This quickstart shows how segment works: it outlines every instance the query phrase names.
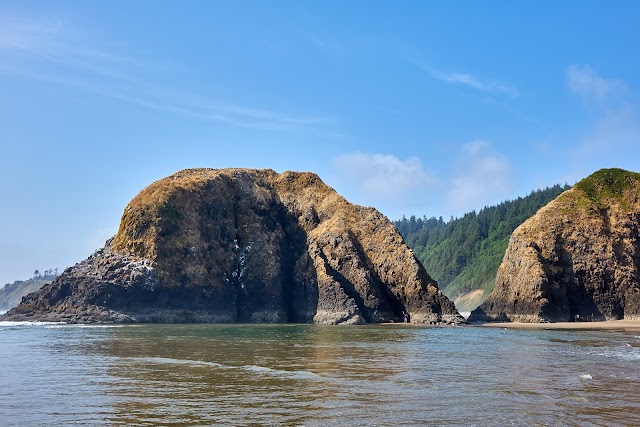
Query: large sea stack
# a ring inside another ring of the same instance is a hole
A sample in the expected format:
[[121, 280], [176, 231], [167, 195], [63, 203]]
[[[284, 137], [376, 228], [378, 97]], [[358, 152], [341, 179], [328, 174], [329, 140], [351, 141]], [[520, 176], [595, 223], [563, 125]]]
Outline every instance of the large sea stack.
[[470, 321], [487, 321], [545, 322], [636, 319], [640, 318], [640, 174], [617, 169], [603, 169], [584, 179], [549, 204], [515, 230], [510, 239], [506, 253], [497, 274], [496, 287], [487, 300], [471, 314]]
[[286, 172], [279, 174], [271, 170], [225, 169], [193, 169], [179, 172], [152, 184], [133, 199], [125, 209], [117, 235], [86, 260], [68, 269], [52, 283], [24, 298], [22, 303], [4, 316], [4, 320], [37, 320], [83, 322], [299, 322], [333, 324], [347, 323], [354, 324], [383, 322], [444, 323], [463, 321], [452, 304], [440, 291], [389, 220], [375, 209], [351, 204], [311, 173]]

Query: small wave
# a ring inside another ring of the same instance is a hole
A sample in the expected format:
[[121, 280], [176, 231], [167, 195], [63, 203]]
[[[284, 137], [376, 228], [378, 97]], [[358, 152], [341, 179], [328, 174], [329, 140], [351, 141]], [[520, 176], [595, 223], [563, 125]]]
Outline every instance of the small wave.
[[121, 328], [125, 326], [126, 325], [118, 324], [74, 324], [76, 325], [69, 325], [81, 328]]
[[132, 358], [136, 360], [159, 364], [187, 365], [192, 366], [203, 366], [221, 368], [231, 368], [230, 366], [221, 364], [214, 362], [201, 361], [188, 359], [180, 359], [157, 357], [141, 357], [137, 358]]
[[626, 344], [625, 346], [618, 349], [611, 349], [603, 352], [599, 352], [598, 355], [603, 356], [609, 358], [616, 358], [631, 361], [640, 360], [640, 348]]
[[66, 322], [45, 322], [23, 321], [0, 321], [0, 326], [7, 327], [33, 326], [39, 326], [60, 325], [66, 325]]
[[584, 375], [580, 375], [580, 378], [584, 379], [588, 379], [589, 380], [593, 379], [591, 375], [589, 374], [582, 374]]
[[124, 326], [124, 325], [100, 324], [70, 324], [62, 323], [60, 324], [46, 325], [45, 328], [48, 329], [72, 328], [85, 328], [89, 329], [98, 328], [120, 328]]
[[215, 362], [202, 361], [187, 359], [179, 359], [159, 357], [138, 357], [130, 359], [151, 363], [161, 364], [184, 365], [198, 367], [212, 367], [222, 369], [240, 369], [246, 371], [263, 375], [277, 376], [298, 379], [318, 379], [323, 377], [309, 371], [292, 371], [275, 369], [267, 367], [255, 365], [232, 366], [222, 364]]
[[322, 377], [312, 372], [308, 371], [298, 370], [300, 371], [292, 371], [275, 369], [261, 366], [253, 365], [247, 365], [240, 367], [247, 371], [263, 374], [277, 376], [282, 376], [291, 378], [302, 379], [318, 379]]
[[584, 397], [572, 395], [563, 395], [562, 398], [570, 400], [577, 402], [583, 403], [587, 403], [589, 401]]

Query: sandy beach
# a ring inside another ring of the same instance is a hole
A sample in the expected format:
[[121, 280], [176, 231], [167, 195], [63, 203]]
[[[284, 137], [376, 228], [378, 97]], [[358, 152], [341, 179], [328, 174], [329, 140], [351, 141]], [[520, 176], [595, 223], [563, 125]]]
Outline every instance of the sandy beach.
[[640, 331], [640, 319], [636, 320], [620, 320], [593, 322], [568, 322], [546, 323], [527, 323], [505, 322], [477, 323], [470, 326], [483, 327], [517, 329], [537, 329], [560, 330], [619, 330]]

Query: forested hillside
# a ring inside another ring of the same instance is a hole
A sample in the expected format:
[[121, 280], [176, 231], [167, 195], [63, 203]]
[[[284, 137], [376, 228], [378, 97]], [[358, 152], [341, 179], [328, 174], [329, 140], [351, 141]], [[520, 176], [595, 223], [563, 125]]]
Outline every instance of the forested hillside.
[[493, 288], [497, 270], [505, 253], [510, 235], [517, 227], [570, 186], [556, 185], [546, 189], [534, 191], [527, 196], [482, 209], [478, 213], [474, 211], [446, 222], [441, 218], [417, 218], [413, 216], [394, 222], [406, 241], [425, 266], [430, 275], [438, 281], [440, 287], [447, 296], [454, 301], [460, 311], [470, 311], [482, 302], [489, 294]]
[[19, 304], [24, 296], [36, 291], [56, 278], [58, 274], [58, 269], [45, 270], [42, 275], [39, 270], [36, 270], [33, 277], [23, 281], [19, 280], [9, 284], [4, 285], [0, 290], [0, 312], [5, 311]]

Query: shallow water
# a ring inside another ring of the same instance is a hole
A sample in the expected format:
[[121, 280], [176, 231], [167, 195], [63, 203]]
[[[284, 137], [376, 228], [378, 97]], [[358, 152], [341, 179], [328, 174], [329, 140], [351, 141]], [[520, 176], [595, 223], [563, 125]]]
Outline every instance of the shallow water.
[[406, 326], [214, 325], [75, 326], [59, 324], [0, 323], [0, 426], [75, 425], [202, 425], [369, 426], [463, 425], [467, 426], [538, 425], [640, 425], [640, 335], [615, 331], [523, 331], [468, 327], [422, 328]]

